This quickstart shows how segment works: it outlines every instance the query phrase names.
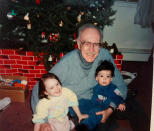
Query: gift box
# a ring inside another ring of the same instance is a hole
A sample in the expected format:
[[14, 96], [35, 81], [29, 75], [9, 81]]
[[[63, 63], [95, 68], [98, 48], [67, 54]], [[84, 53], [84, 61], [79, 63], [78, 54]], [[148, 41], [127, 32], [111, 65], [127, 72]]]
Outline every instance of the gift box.
[[5, 97], [10, 97], [11, 99], [11, 101], [18, 102], [24, 102], [28, 91], [27, 88], [27, 77], [23, 76], [0, 76], [1, 80], [0, 78], [0, 99], [3, 99]]

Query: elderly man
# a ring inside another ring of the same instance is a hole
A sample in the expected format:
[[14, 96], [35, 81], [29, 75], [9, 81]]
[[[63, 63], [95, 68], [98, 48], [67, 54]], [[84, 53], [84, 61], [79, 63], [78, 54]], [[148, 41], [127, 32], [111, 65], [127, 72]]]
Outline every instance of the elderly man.
[[[92, 24], [86, 24], [79, 28], [78, 32], [78, 36], [77, 40], [78, 48], [66, 54], [49, 72], [51, 72], [57, 75], [62, 83], [63, 86], [68, 88], [75, 92], [77, 95], [80, 102], [81, 99], [85, 99], [87, 100], [91, 99], [93, 88], [97, 83], [94, 76], [95, 72], [96, 69], [100, 61], [105, 60], [111, 61], [114, 64], [115, 68], [115, 77], [113, 78], [113, 82], [119, 89], [121, 93], [123, 98], [125, 99], [127, 94], [127, 89], [122, 77], [119, 71], [116, 67], [114, 63], [114, 61], [109, 51], [103, 48], [100, 48], [100, 44], [102, 41], [102, 36], [101, 32], [97, 27]], [[108, 118], [116, 107], [113, 103], [111, 103], [109, 108], [100, 112], [97, 112], [97, 115], [103, 115], [102, 119], [102, 123], [105, 123]], [[35, 108], [38, 101], [38, 85], [36, 84], [32, 92], [31, 104], [33, 111], [34, 112], [35, 112]]]

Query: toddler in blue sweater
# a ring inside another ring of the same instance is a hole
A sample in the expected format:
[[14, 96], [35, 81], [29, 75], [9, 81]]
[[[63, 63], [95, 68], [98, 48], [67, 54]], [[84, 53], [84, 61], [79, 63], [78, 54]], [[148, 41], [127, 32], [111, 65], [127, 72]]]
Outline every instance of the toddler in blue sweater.
[[104, 110], [105, 110], [110, 107], [110, 108], [114, 110], [113, 106], [112, 105], [116, 106], [120, 111], [124, 111], [126, 109], [123, 98], [122, 99], [121, 94], [119, 90], [112, 82], [112, 77], [114, 77], [114, 67], [112, 63], [108, 61], [104, 60], [106, 61], [102, 61], [100, 65], [98, 66], [96, 70], [95, 75], [96, 80], [98, 83], [93, 89], [93, 95], [91, 101], [87, 100], [80, 100], [79, 103], [80, 110], [84, 113], [86, 113], [90, 116], [87, 119], [83, 120], [79, 126], [78, 125], [77, 130], [82, 130], [81, 127], [83, 128], [84, 126], [82, 125], [86, 125], [87, 126], [89, 130], [93, 130], [101, 121], [102, 119], [102, 115], [99, 115], [95, 113]]

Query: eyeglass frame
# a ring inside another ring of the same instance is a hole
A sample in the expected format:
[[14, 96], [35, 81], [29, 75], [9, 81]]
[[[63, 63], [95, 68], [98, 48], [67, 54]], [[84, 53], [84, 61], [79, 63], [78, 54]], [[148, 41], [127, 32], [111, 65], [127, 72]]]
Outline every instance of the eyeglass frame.
[[94, 47], [100, 47], [101, 45], [101, 41], [100, 43], [96, 43], [85, 41], [81, 41], [79, 38], [79, 40], [81, 44], [87, 46], [85, 47], [89, 47], [91, 43], [92, 44], [93, 44]]

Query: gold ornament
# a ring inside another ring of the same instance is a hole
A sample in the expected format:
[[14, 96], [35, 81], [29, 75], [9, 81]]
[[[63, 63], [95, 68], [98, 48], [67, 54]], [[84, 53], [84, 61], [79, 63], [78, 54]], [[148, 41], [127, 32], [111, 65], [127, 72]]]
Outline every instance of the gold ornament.
[[28, 13], [24, 16], [24, 20], [29, 21], [29, 13]]
[[96, 26], [99, 24], [96, 22], [93, 24]]
[[59, 26], [62, 27], [63, 25], [63, 21], [60, 21]]
[[77, 20], [80, 24], [81, 20], [82, 15], [84, 15], [84, 12], [80, 11], [79, 15], [77, 16]]
[[41, 36], [43, 40], [45, 37], [45, 32], [42, 32]]
[[77, 18], [77, 20], [80, 24], [81, 20], [81, 15], [79, 14]]
[[80, 14], [83, 15], [84, 15], [84, 12], [81, 11]]
[[37, 14], [37, 18], [41, 17], [39, 16], [41, 15]]
[[71, 6], [67, 6], [67, 10], [70, 11], [71, 10]]
[[29, 29], [31, 29], [31, 24], [29, 20], [29, 23], [27, 25], [27, 29], [31, 30]]
[[53, 60], [51, 54], [48, 59], [48, 61], [52, 61]]

